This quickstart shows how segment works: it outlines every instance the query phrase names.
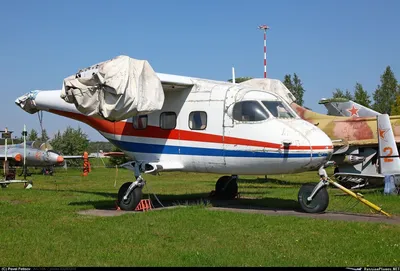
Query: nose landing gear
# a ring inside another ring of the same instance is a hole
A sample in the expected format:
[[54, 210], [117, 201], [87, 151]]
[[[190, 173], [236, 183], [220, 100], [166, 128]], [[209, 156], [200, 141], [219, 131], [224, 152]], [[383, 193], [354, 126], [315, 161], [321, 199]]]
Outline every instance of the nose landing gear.
[[142, 189], [145, 184], [145, 180], [142, 178], [141, 173], [144, 172], [142, 165], [136, 162], [133, 162], [127, 167], [133, 169], [136, 178], [136, 182], [127, 182], [123, 184], [120, 188], [118, 192], [118, 205], [121, 210], [130, 211], [134, 210], [137, 206], [142, 198]]
[[321, 213], [325, 211], [329, 204], [329, 196], [326, 188], [327, 184], [321, 183], [315, 184], [317, 183], [307, 183], [302, 185], [298, 193], [298, 201], [302, 210], [308, 213]]
[[329, 196], [327, 190], [327, 186], [330, 184], [353, 197], [369, 207], [382, 214], [390, 218], [390, 214], [384, 211], [378, 206], [365, 199], [362, 194], [354, 192], [337, 183], [329, 178], [325, 170], [321, 167], [319, 171], [319, 174], [321, 178], [320, 182], [318, 184], [314, 184], [310, 183], [302, 185], [299, 191], [298, 196], [298, 201], [301, 207], [305, 212], [310, 213], [320, 213], [325, 211], [328, 206], [329, 202]]

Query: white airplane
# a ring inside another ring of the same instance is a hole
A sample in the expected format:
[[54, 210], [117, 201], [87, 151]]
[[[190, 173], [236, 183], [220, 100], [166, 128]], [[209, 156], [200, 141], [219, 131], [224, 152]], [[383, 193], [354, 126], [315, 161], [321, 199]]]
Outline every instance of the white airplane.
[[[60, 98], [62, 90], [42, 91], [33, 91], [22, 96], [14, 102], [30, 114], [42, 110], [84, 122], [100, 132], [104, 137], [134, 160], [123, 165], [134, 171], [136, 181], [124, 183], [120, 188], [118, 194], [118, 204], [122, 210], [134, 210], [140, 200], [145, 182], [141, 173], [155, 173], [159, 171], [176, 171], [218, 173], [225, 175], [217, 181], [215, 190], [216, 196], [227, 199], [233, 199], [238, 193], [237, 175], [259, 175], [282, 174], [307, 171], [317, 169], [329, 160], [333, 151], [333, 145], [329, 137], [319, 128], [300, 118], [281, 96], [265, 89], [271, 86], [280, 87], [285, 93], [290, 93], [280, 80], [268, 79], [254, 79], [255, 85], [264, 85], [264, 89], [260, 87], [251, 87], [252, 81], [242, 84], [157, 73], [165, 96], [161, 109], [145, 115], [140, 114], [128, 119], [113, 122], [97, 116], [89, 116], [78, 111], [79, 107]], [[313, 201], [299, 203], [305, 212], [322, 212], [326, 209], [329, 198], [316, 195]], [[77, 73], [75, 78], [92, 78], [98, 71], [99, 63]], [[304, 189], [300, 189], [299, 196], [308, 197], [313, 187], [308, 186]]]

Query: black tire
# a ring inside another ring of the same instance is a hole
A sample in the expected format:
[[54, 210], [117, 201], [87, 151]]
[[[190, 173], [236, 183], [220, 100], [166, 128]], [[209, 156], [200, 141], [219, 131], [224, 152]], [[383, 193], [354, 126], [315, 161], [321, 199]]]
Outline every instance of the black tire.
[[238, 190], [238, 185], [236, 179], [232, 179], [232, 177], [230, 176], [221, 176], [216, 183], [215, 192], [216, 197], [220, 199], [233, 199], [237, 196]]
[[125, 201], [123, 199], [125, 193], [129, 187], [132, 183], [133, 182], [125, 182], [120, 188], [118, 192], [118, 206], [119, 206], [121, 210], [129, 211], [133, 211], [139, 203], [142, 197], [142, 189], [141, 187], [137, 187], [133, 189], [133, 190]]
[[314, 188], [317, 184], [315, 183], [308, 183], [303, 185], [302, 185], [298, 193], [298, 201], [303, 211], [309, 213], [321, 213], [325, 211], [328, 206], [329, 202], [329, 196], [326, 187], [322, 187], [314, 197], [312, 201], [308, 201], [307, 199], [311, 194]]

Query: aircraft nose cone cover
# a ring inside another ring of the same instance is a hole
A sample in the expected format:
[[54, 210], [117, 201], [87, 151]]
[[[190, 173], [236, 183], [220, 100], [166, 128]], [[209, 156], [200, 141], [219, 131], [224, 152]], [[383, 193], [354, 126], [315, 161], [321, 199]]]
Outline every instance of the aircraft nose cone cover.
[[58, 156], [57, 159], [57, 163], [62, 163], [64, 160], [65, 159], [61, 156]]

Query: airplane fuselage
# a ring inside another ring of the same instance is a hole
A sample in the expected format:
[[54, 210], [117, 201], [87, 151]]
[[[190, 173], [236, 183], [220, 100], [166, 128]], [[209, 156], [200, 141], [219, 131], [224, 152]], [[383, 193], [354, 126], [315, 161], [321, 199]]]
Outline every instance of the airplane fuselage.
[[38, 110], [44, 110], [84, 122], [100, 132], [108, 140], [118, 147], [134, 160], [159, 164], [162, 170], [178, 170], [192, 172], [204, 172], [228, 174], [279, 174], [297, 172], [318, 168], [330, 158], [333, 150], [332, 143], [328, 136], [317, 127], [303, 120], [285, 103], [286, 111], [292, 117], [278, 117], [267, 109], [269, 100], [274, 105], [280, 102], [279, 97], [269, 92], [260, 90], [249, 90], [234, 84], [204, 80], [201, 88], [189, 87], [178, 89], [164, 89], [165, 99], [162, 109], [144, 116], [113, 122], [81, 114], [75, 107], [60, 98], [60, 91], [40, 91], [35, 96], [35, 105]]

